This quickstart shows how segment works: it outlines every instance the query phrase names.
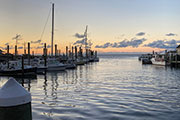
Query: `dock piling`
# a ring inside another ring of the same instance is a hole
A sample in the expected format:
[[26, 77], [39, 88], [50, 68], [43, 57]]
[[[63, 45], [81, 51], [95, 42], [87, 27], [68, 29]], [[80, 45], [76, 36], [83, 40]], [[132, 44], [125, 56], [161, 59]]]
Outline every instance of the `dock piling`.
[[77, 59], [77, 47], [75, 45], [75, 59]]
[[16, 57], [18, 53], [17, 52], [17, 45], [15, 45], [15, 55]]
[[30, 42], [28, 42], [28, 65], [30, 65]]
[[10, 78], [3, 86], [0, 90], [0, 119], [3, 120], [32, 120], [32, 116], [31, 101], [31, 94], [20, 85], [14, 78]]
[[44, 56], [43, 54], [44, 58], [44, 66], [47, 66], [47, 52], [46, 43], [44, 43]]
[[57, 44], [55, 44], [55, 57], [57, 57]]

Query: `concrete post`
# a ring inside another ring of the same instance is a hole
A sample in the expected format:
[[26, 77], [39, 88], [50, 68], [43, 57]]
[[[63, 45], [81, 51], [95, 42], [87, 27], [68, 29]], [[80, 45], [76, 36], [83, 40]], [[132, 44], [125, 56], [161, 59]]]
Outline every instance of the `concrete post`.
[[10, 78], [0, 90], [0, 119], [3, 120], [32, 120], [31, 100], [31, 94], [20, 85], [14, 78]]

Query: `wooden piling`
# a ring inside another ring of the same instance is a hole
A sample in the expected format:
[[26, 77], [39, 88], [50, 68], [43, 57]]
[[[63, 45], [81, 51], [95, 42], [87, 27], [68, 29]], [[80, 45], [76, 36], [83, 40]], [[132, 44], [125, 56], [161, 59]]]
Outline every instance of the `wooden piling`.
[[17, 56], [17, 45], [15, 45], [15, 56]]
[[46, 43], [44, 43], [44, 66], [47, 66], [47, 52]]
[[86, 49], [86, 58], [88, 58], [88, 49], [86, 47], [85, 51]]
[[77, 59], [77, 47], [75, 45], [75, 59]]
[[83, 57], [83, 51], [81, 47], [80, 48], [80, 57]]
[[30, 42], [28, 42], [28, 65], [30, 65]]
[[176, 55], [175, 58], [176, 64], [175, 62], [176, 65], [174, 66], [178, 67], [178, 60], [177, 59], [178, 55]]
[[74, 60], [74, 47], [72, 45], [72, 60]]
[[9, 45], [7, 45], [7, 54], [9, 54]]
[[95, 51], [95, 57], [97, 57], [97, 51]]
[[68, 46], [66, 46], [66, 56], [68, 59]]
[[55, 44], [55, 56], [57, 56], [57, 44]]
[[24, 58], [22, 54], [22, 64], [21, 62], [22, 66], [22, 76], [24, 76]]
[[[7, 45], [7, 53], [9, 56], [9, 45]], [[7, 68], [9, 68], [9, 57], [8, 55], [7, 64], [8, 64]]]

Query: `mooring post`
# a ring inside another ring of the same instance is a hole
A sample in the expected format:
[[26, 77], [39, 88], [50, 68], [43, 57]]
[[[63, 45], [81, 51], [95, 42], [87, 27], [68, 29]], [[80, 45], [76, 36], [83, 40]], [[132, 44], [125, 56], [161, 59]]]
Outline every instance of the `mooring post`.
[[[69, 58], [71, 58], [71, 50], [69, 50]], [[70, 47], [70, 49], [71, 49], [71, 48]]]
[[30, 65], [30, 43], [28, 41], [28, 65]]
[[82, 50], [80, 46], [79, 49], [79, 56], [82, 57]]
[[44, 66], [47, 66], [47, 52], [46, 43], [44, 43]]
[[66, 46], [66, 57], [68, 60], [68, 46]]
[[32, 120], [32, 116], [31, 101], [31, 94], [20, 85], [14, 78], [10, 78], [2, 87], [0, 90], [0, 119], [3, 120]]
[[75, 60], [77, 60], [77, 47], [75, 45]]
[[95, 51], [95, 58], [97, 58], [97, 51]]
[[178, 67], [178, 61], [177, 56], [179, 55], [176, 55], [175, 58], [176, 64], [175, 62], [176, 65], [174, 66]]
[[72, 60], [74, 60], [74, 47], [72, 45]]
[[85, 49], [86, 55], [86, 60], [88, 57], [88, 49], [87, 48]]
[[57, 57], [57, 44], [55, 44], [55, 57]]
[[24, 76], [24, 58], [22, 54], [22, 64], [21, 62], [22, 66], [22, 76]]
[[7, 45], [7, 54], [9, 54], [9, 45]]
[[15, 45], [15, 58], [17, 55], [17, 45]]
[[7, 52], [8, 56], [7, 63], [8, 64], [7, 68], [9, 68], [9, 45], [7, 45]]

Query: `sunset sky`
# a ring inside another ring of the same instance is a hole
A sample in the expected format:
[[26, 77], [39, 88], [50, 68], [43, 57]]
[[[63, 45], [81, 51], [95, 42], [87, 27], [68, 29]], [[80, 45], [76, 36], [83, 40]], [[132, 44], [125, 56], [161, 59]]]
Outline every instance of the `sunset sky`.
[[[97, 50], [100, 52], [150, 52], [153, 50], [159, 51], [163, 49], [174, 49], [180, 42], [180, 0], [0, 0], [0, 17], [1, 15], [0, 24], [0, 49], [5, 48], [7, 44], [14, 46], [16, 41], [12, 39], [17, 34], [22, 35], [22, 39], [19, 42], [18, 47], [22, 48], [24, 42], [32, 42], [32, 46], [36, 54], [37, 53], [41, 53], [42, 49], [34, 49], [38, 47], [41, 48], [41, 43], [47, 43], [49, 46], [51, 42], [51, 13], [42, 39], [41, 35], [51, 9], [51, 2], [55, 3], [55, 36], [54, 41], [58, 44], [58, 48], [64, 51], [66, 46], [78, 42], [78, 43], [82, 42], [83, 37], [79, 37], [76, 35], [83, 35], [87, 24], [88, 26], [88, 38], [93, 42], [92, 49]], [[13, 54], [14, 49], [10, 50]], [[19, 49], [20, 52], [23, 51]]]

